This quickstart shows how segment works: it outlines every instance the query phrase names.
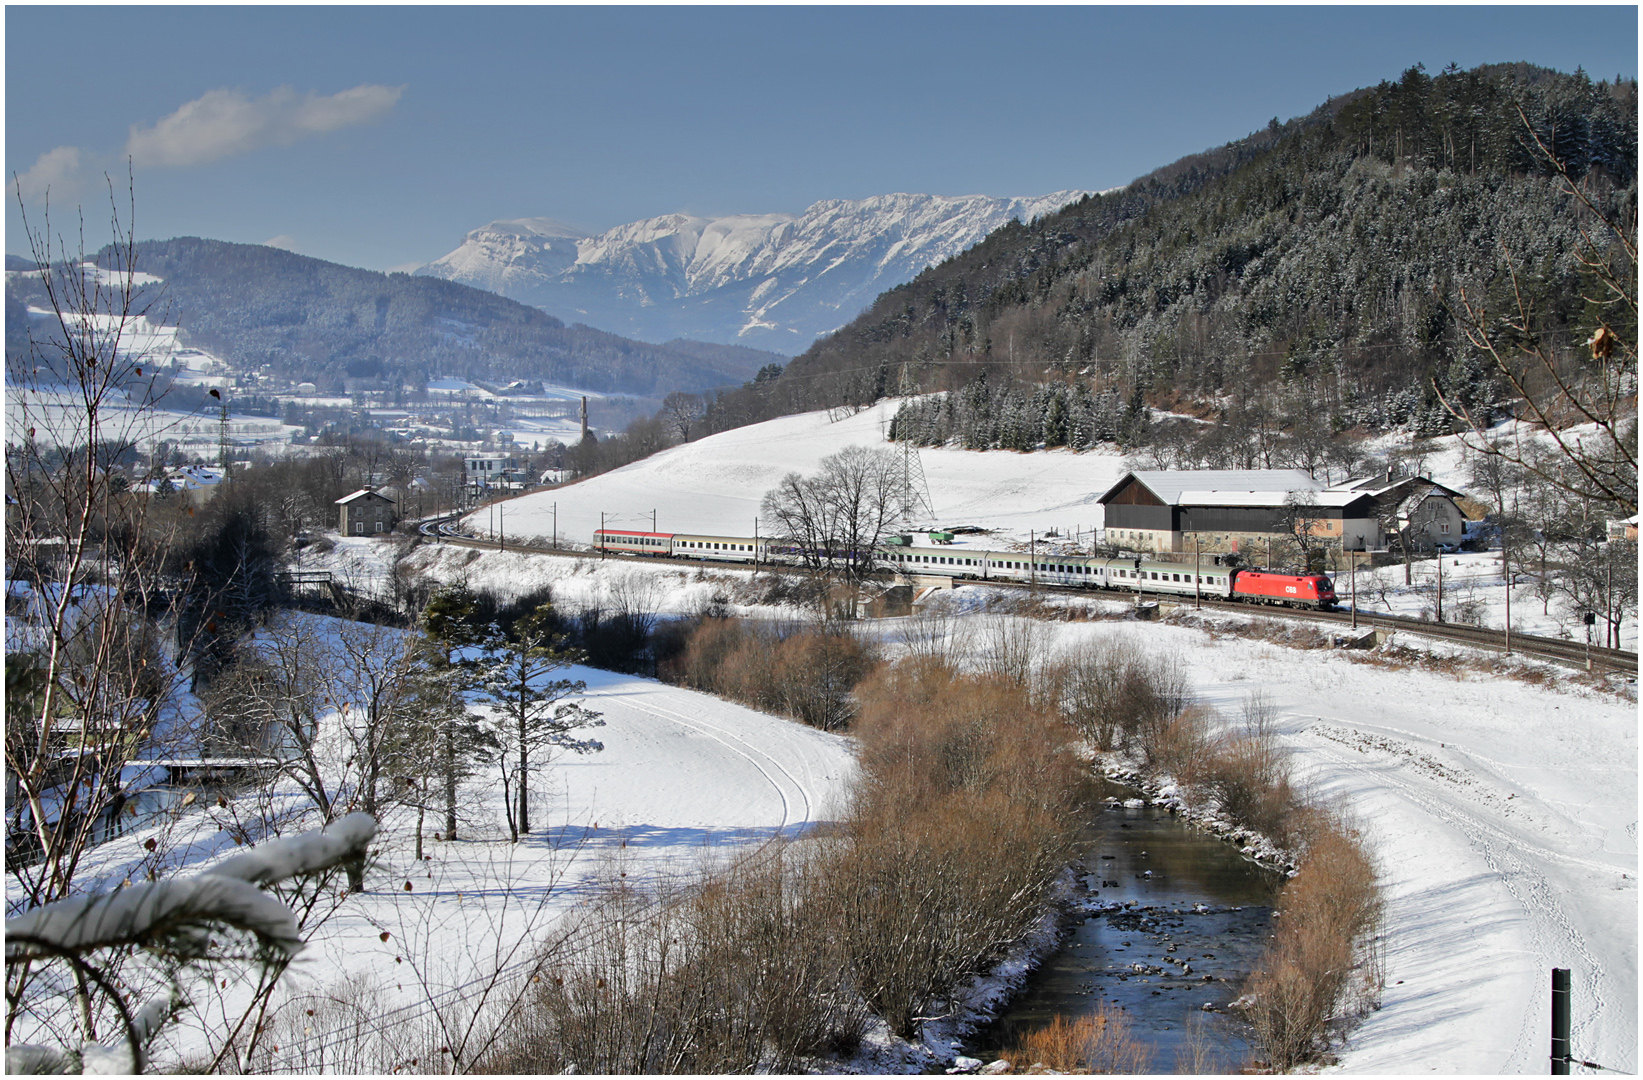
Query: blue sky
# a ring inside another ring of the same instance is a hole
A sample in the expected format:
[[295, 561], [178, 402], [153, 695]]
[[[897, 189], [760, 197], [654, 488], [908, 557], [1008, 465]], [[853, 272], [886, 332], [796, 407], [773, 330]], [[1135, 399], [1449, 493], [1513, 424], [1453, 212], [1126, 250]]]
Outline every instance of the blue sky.
[[[31, 201], [50, 182], [53, 207], [107, 205], [101, 177], [135, 158], [138, 232], [143, 237], [198, 235], [257, 244], [273, 238], [305, 254], [377, 269], [435, 258], [455, 247], [466, 231], [498, 218], [547, 215], [592, 230], [675, 211], [709, 214], [797, 211], [822, 198], [857, 198], [894, 191], [1011, 196], [1120, 185], [1160, 165], [1309, 110], [1331, 95], [1396, 77], [1406, 67], [1522, 60], [1605, 79], [1637, 77], [1638, 13], [1624, 7], [1348, 7], [488, 8], [8, 7], [6, 14], [6, 167]], [[23, 252], [14, 197], [8, 193], [7, 252]]]

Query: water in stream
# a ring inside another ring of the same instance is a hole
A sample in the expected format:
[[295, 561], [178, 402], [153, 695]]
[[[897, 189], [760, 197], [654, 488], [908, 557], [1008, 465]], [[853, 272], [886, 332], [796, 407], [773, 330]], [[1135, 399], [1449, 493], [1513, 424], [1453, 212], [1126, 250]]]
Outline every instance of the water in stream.
[[[1090, 903], [1103, 909], [1083, 920], [1033, 975], [998, 1020], [974, 1034], [964, 1052], [989, 1060], [1028, 1031], [1046, 1024], [1058, 1013], [1073, 1020], [1094, 1010], [1098, 1002], [1123, 1009], [1135, 1038], [1153, 1046], [1152, 1072], [1175, 1071], [1186, 1048], [1188, 1018], [1200, 1029], [1216, 1070], [1233, 1070], [1251, 1054], [1246, 1023], [1220, 1010], [1237, 997], [1270, 932], [1271, 906], [1282, 877], [1253, 863], [1231, 845], [1195, 829], [1160, 807], [1108, 805], [1091, 826], [1082, 879]], [[1110, 797], [1134, 801], [1138, 791], [1108, 784]]]

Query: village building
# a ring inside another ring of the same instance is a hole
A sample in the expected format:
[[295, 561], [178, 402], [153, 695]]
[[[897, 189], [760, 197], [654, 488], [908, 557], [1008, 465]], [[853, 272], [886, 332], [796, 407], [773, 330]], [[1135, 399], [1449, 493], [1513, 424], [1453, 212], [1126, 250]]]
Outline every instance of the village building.
[[202, 507], [213, 499], [225, 479], [224, 471], [219, 468], [201, 465], [190, 465], [168, 471], [158, 478], [134, 486], [133, 492], [144, 495], [172, 495], [182, 498], [195, 507]]
[[518, 490], [531, 486], [531, 477], [525, 472], [517, 458], [503, 455], [472, 456], [465, 458], [464, 467], [465, 476], [468, 487], [476, 492], [486, 489]]
[[340, 508], [339, 519], [339, 528], [342, 533], [349, 536], [372, 535], [391, 531], [397, 522], [396, 505], [394, 500], [367, 487], [335, 501]]

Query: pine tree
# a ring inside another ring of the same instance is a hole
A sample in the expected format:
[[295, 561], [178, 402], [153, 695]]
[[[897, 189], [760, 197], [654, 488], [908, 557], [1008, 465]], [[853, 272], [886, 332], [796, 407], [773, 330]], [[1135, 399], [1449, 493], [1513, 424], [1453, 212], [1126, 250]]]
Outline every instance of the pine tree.
[[494, 709], [490, 731], [503, 783], [507, 820], [513, 842], [530, 830], [528, 800], [530, 771], [543, 765], [542, 756], [554, 748], [586, 753], [604, 750], [602, 742], [573, 735], [580, 729], [605, 725], [599, 713], [587, 709], [583, 703], [566, 699], [586, 692], [585, 681], [547, 676], [581, 660], [582, 654], [566, 645], [564, 636], [553, 632], [556, 621], [551, 606], [545, 605], [516, 621], [508, 634], [493, 626], [483, 645], [477, 699]]

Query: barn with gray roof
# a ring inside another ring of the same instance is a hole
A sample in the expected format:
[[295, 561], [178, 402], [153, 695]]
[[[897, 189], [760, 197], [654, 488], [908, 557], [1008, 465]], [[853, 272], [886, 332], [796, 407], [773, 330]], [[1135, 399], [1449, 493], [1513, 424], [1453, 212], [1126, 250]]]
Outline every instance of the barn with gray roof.
[[1327, 487], [1302, 470], [1138, 470], [1127, 473], [1098, 500], [1104, 508], [1107, 541], [1127, 549], [1158, 552], [1231, 551], [1292, 536], [1296, 521], [1323, 546], [1352, 552], [1385, 549], [1389, 528], [1418, 548], [1458, 541], [1465, 517], [1454, 502], [1461, 494], [1423, 477], [1359, 479]]

